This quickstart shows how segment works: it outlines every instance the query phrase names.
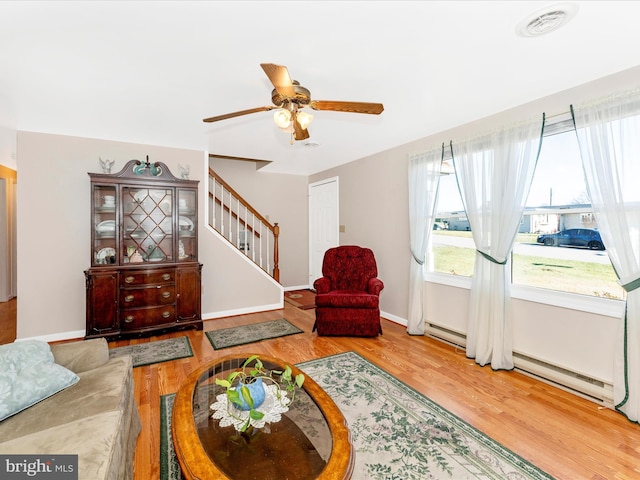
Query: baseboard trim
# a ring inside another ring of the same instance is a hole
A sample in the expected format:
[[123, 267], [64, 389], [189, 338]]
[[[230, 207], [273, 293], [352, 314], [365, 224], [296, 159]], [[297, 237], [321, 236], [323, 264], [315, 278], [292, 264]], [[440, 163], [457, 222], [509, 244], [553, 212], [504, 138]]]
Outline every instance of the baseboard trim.
[[263, 305], [238, 309], [217, 312], [213, 312], [207, 313], [202, 315], [203, 320], [211, 320], [225, 317], [248, 314], [280, 309], [284, 308], [283, 302], [278, 304]]
[[78, 331], [61, 332], [61, 333], [46, 335], [37, 336], [21, 338], [17, 338], [15, 342], [30, 340], [38, 340], [48, 342], [46, 343], [75, 339], [80, 340], [84, 339], [85, 335], [85, 330], [76, 330]]
[[408, 324], [408, 320], [389, 313], [381, 311], [381, 317], [388, 320], [406, 327]]
[[307, 285], [300, 285], [298, 286], [292, 286], [284, 287], [284, 291], [286, 292], [290, 291], [303, 290], [307, 290], [311, 289], [311, 286]]

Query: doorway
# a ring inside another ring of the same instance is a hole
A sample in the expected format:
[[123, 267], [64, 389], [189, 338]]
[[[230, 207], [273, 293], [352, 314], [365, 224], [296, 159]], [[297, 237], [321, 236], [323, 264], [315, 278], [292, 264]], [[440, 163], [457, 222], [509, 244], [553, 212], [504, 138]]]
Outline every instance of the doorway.
[[16, 214], [17, 172], [0, 164], [0, 277], [0, 302], [5, 302], [13, 298], [17, 295], [17, 268], [16, 263], [17, 249]]
[[322, 264], [325, 251], [339, 244], [338, 177], [333, 177], [309, 185], [309, 237], [310, 241], [309, 252], [309, 286], [312, 287], [314, 281], [322, 276]]
[[16, 263], [17, 249], [16, 214], [17, 172], [0, 164], [0, 345], [11, 343], [16, 339], [17, 327], [17, 281], [17, 268]]

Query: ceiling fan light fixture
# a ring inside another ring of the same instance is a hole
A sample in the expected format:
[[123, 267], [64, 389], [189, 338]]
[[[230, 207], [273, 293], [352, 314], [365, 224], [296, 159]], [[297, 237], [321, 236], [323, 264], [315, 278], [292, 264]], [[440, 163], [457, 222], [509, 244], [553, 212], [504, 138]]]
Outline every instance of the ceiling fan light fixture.
[[290, 126], [291, 122], [291, 112], [285, 109], [279, 109], [274, 112], [274, 120], [277, 126], [282, 129], [286, 129]]
[[307, 129], [311, 123], [313, 119], [313, 115], [307, 113], [303, 111], [298, 111], [296, 117], [302, 129]]

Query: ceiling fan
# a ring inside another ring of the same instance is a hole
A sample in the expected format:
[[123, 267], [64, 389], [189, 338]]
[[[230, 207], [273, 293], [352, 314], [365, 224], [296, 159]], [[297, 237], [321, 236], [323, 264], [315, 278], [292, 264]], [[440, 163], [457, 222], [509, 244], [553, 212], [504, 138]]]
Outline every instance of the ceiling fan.
[[274, 120], [278, 126], [291, 134], [293, 139], [297, 141], [309, 138], [309, 133], [307, 129], [313, 118], [313, 116], [301, 110], [306, 107], [315, 110], [325, 110], [379, 115], [384, 109], [382, 103], [376, 103], [341, 101], [312, 100], [310, 91], [297, 81], [291, 79], [287, 67], [269, 63], [262, 63], [262, 68], [274, 87], [272, 94], [272, 105], [249, 109], [203, 119], [203, 121], [209, 123], [255, 113], [277, 109], [274, 115]]

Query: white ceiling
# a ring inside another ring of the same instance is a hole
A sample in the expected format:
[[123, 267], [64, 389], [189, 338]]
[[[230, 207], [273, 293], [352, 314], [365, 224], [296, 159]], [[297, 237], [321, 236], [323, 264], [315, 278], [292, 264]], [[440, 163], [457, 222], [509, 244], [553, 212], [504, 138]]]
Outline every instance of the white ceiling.
[[[527, 1], [256, 1], [126, 1], [102, 2], [82, 1], [0, 1], [0, 125], [23, 130], [203, 150], [211, 153], [270, 160], [266, 171], [309, 174], [352, 161], [640, 64], [640, 1], [566, 1], [580, 7], [574, 19], [558, 31], [536, 38], [517, 37], [515, 27], [527, 16], [555, 2]], [[286, 64], [292, 77], [310, 90], [313, 99], [382, 102], [386, 109], [380, 116], [307, 110], [315, 116], [309, 131], [316, 147], [305, 146], [306, 141], [290, 144], [289, 136], [277, 129], [268, 111], [210, 124], [202, 123], [202, 118], [270, 104], [272, 87], [259, 63]]]

